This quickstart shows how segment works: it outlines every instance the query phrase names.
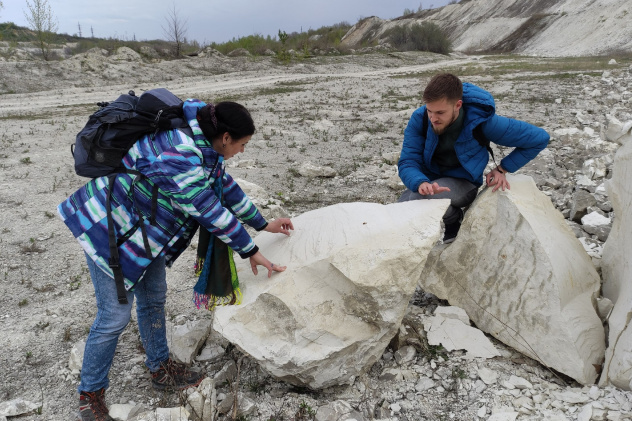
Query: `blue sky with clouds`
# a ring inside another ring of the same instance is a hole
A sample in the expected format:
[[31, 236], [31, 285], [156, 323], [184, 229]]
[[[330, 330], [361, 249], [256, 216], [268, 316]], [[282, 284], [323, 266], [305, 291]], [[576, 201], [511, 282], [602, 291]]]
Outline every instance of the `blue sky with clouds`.
[[[210, 0], [185, 1], [180, 0], [175, 2], [180, 17], [187, 20], [187, 36], [204, 44], [227, 41], [235, 37], [257, 34], [275, 36], [279, 29], [290, 32], [312, 29], [345, 21], [353, 24], [363, 17], [376, 16], [386, 19], [401, 16], [405, 8], [416, 10], [421, 5], [425, 8], [437, 7], [447, 4], [448, 0], [419, 1], [415, 0], [322, 0], [316, 1], [294, 0]], [[91, 27], [96, 37], [114, 37], [126, 40], [136, 39], [141, 40], [164, 38], [165, 19], [175, 3], [170, 0], [47, 0], [59, 23], [59, 33], [77, 34], [80, 23], [83, 36], [90, 36]], [[24, 14], [27, 9], [26, 0], [2, 0], [5, 6], [0, 12], [0, 22], [13, 22], [21, 26], [28, 26]]]

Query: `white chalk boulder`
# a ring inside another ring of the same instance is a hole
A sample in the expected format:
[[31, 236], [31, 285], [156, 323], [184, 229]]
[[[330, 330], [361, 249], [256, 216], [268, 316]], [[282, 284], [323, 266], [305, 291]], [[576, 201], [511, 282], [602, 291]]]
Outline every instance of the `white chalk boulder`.
[[615, 215], [611, 232], [604, 246], [601, 265], [604, 283], [603, 288], [603, 295], [615, 304], [609, 319], [609, 346], [606, 352], [606, 358], [599, 385], [606, 385], [610, 384], [626, 390], [632, 389], [632, 327], [630, 323], [632, 316], [632, 236], [632, 186], [629, 182], [632, 178], [632, 142], [627, 142], [617, 151], [613, 168], [613, 176], [606, 184], [609, 197], [612, 203]]
[[262, 233], [255, 238], [263, 254], [274, 263], [287, 265], [287, 270], [268, 279], [265, 272], [253, 277], [247, 260], [237, 262], [243, 295], [242, 305], [217, 308], [213, 328], [254, 359], [273, 376], [287, 382], [316, 389], [341, 384], [350, 384], [377, 361], [390, 341], [396, 334], [425, 263], [427, 254], [440, 237], [440, 221], [449, 204], [449, 200], [428, 200], [385, 205], [365, 203], [343, 203], [308, 212], [293, 219], [295, 230], [289, 238], [279, 234]]
[[465, 310], [477, 327], [524, 354], [585, 384], [593, 383], [598, 375], [596, 368], [604, 359], [604, 330], [594, 307], [600, 286], [600, 279], [587, 254], [549, 198], [540, 192], [530, 177], [514, 175], [508, 177], [512, 190], [493, 192], [488, 188], [478, 197], [468, 212], [456, 240], [450, 246], [436, 249], [428, 260], [420, 282], [422, 288]]

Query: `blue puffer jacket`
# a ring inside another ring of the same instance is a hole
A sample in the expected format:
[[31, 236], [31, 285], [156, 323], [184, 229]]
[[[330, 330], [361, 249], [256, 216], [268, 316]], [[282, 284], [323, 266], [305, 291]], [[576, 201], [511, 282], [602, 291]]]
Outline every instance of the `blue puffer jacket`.
[[514, 172], [536, 157], [538, 153], [548, 145], [549, 134], [544, 130], [525, 122], [496, 115], [494, 99], [490, 93], [472, 84], [463, 83], [463, 102], [464, 116], [463, 129], [455, 144], [455, 151], [462, 166], [441, 172], [437, 164], [431, 161], [439, 140], [429, 123], [427, 133], [422, 134], [423, 117], [426, 112], [425, 106], [415, 110], [410, 119], [404, 134], [404, 141], [398, 165], [399, 175], [406, 187], [415, 193], [422, 182], [430, 182], [442, 177], [453, 177], [466, 179], [478, 186], [483, 185], [483, 174], [489, 159], [489, 155], [485, 147], [481, 146], [473, 135], [473, 129], [480, 124], [484, 134], [490, 141], [500, 145], [515, 148], [499, 163], [507, 172]]

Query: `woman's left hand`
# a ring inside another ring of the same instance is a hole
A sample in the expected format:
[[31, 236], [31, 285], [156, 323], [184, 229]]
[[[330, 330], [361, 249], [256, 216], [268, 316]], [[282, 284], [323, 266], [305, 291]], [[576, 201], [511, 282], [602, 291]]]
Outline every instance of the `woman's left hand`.
[[258, 274], [257, 266], [260, 265], [264, 266], [268, 271], [268, 278], [270, 278], [273, 272], [281, 272], [285, 271], [287, 267], [273, 264], [268, 259], [264, 257], [260, 251], [257, 251], [254, 255], [249, 258], [252, 271], [254, 275]]
[[292, 222], [289, 218], [279, 218], [269, 222], [267, 226], [264, 230], [265, 231], [273, 233], [282, 233], [289, 236], [290, 234], [290, 230], [294, 229]]

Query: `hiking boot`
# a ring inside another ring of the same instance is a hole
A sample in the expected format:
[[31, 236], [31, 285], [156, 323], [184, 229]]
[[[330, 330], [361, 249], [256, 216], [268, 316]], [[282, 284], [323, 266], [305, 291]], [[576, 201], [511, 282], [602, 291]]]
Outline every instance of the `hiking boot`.
[[198, 386], [204, 378], [203, 374], [188, 370], [187, 366], [169, 359], [161, 363], [161, 366], [159, 370], [151, 373], [152, 377], [152, 386], [156, 389], [160, 390], [173, 389], [181, 390], [186, 388]]
[[457, 235], [461, 225], [464, 215], [463, 209], [458, 209], [459, 215], [458, 221], [450, 224], [445, 224], [444, 234], [443, 241], [444, 244], [448, 244], [452, 243], [455, 239]]
[[79, 411], [77, 421], [115, 421], [110, 415], [105, 403], [105, 389], [103, 388], [94, 392], [81, 392], [79, 399]]

